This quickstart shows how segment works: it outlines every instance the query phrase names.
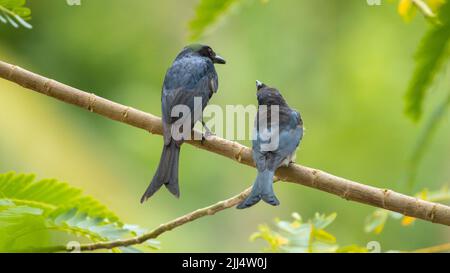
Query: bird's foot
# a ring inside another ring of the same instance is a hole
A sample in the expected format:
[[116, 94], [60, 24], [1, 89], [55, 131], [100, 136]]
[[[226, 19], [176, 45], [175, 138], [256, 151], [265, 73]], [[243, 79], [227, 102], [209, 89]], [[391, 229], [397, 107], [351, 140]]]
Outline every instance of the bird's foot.
[[215, 134], [206, 132], [207, 133], [202, 134], [202, 138], [201, 143], [203, 146], [204, 144], [207, 140], [210, 140], [214, 135], [215, 137]]
[[208, 127], [207, 125], [206, 127], [206, 123], [202, 121], [202, 124], [205, 131], [204, 136], [207, 139], [213, 136], [215, 136], [215, 135]]
[[205, 141], [209, 140], [216, 135], [206, 127], [205, 126], [205, 131], [202, 135], [201, 145], [202, 143], [202, 146], [205, 142]]

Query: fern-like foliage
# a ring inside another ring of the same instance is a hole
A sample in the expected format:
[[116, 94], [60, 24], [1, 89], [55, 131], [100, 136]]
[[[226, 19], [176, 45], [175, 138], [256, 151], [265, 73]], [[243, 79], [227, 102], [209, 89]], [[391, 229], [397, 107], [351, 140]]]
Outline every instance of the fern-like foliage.
[[32, 26], [26, 21], [31, 19], [31, 10], [26, 6], [26, 0], [0, 0], [0, 22], [5, 24], [9, 24], [16, 28], [22, 26], [31, 30]]
[[0, 175], [0, 198], [10, 200], [19, 205], [23, 205], [41, 208], [46, 212], [54, 211], [58, 208], [66, 209], [69, 208], [75, 208], [79, 211], [87, 213], [88, 216], [94, 216], [103, 218], [111, 222], [120, 222], [115, 214], [97, 201], [91, 197], [83, 196], [81, 190], [73, 187], [65, 183], [60, 182], [54, 179], [46, 179], [35, 182], [35, 175], [29, 175], [10, 173]]
[[[33, 251], [44, 247], [48, 240], [44, 239], [55, 233], [61, 233], [70, 236], [77, 236], [93, 242], [109, 241], [141, 234], [146, 231], [135, 226], [123, 224], [115, 214], [90, 196], [83, 196], [81, 191], [65, 183], [52, 179], [35, 181], [35, 175], [8, 173], [0, 175], [0, 252], [11, 251]], [[156, 241], [151, 241], [143, 246], [115, 249], [117, 251], [135, 252], [157, 247]]]
[[416, 53], [416, 66], [406, 94], [406, 112], [412, 119], [416, 121], [420, 119], [422, 114], [423, 106], [427, 90], [433, 82], [436, 76], [449, 56], [448, 47], [450, 39], [450, 1], [448, 1], [439, 9], [439, 23], [432, 26], [430, 30], [426, 34], [422, 40], [420, 45]]
[[189, 24], [190, 36], [189, 35], [190, 40], [196, 40], [200, 38], [208, 28], [212, 27], [218, 20], [228, 12], [233, 5], [239, 2], [238, 0], [200, 0], [200, 1], [196, 8], [196, 13], [195, 17], [191, 20]]

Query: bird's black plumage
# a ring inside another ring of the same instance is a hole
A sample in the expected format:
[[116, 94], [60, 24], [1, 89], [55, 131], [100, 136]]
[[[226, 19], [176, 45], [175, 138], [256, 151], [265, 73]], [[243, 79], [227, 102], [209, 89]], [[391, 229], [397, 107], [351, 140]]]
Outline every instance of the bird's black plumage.
[[[303, 122], [299, 113], [295, 110], [291, 109], [277, 89], [269, 87], [258, 81], [257, 84], [258, 114], [255, 120], [255, 136], [253, 142], [253, 158], [256, 164], [258, 174], [249, 196], [236, 207], [239, 209], [244, 209], [253, 206], [262, 199], [269, 204], [276, 206], [280, 203], [273, 190], [273, 180], [274, 174], [277, 168], [283, 165], [287, 165], [295, 159], [295, 153], [303, 135]], [[277, 137], [277, 145], [272, 149], [268, 149], [262, 145], [266, 145], [273, 139], [270, 140], [263, 136], [265, 129], [269, 129], [273, 134], [272, 137]], [[278, 119], [272, 120], [271, 106], [278, 106]], [[259, 117], [266, 117], [268, 123], [262, 126], [259, 122]], [[275, 128], [279, 129], [275, 133]]]
[[[163, 125], [164, 145], [159, 165], [155, 174], [149, 186], [141, 199], [141, 203], [145, 201], [149, 198], [164, 185], [165, 185], [172, 194], [179, 198], [178, 170], [179, 156], [180, 150], [183, 140], [175, 140], [172, 134], [173, 124], [187, 117], [172, 117], [172, 109], [178, 105], [184, 105], [188, 107], [191, 113], [190, 129], [194, 127], [195, 123], [202, 118], [194, 113], [202, 113], [211, 97], [218, 89], [218, 76], [215, 69], [214, 64], [225, 64], [225, 60], [218, 56], [209, 46], [196, 44], [186, 47], [180, 52], [167, 72], [164, 81], [162, 91], [162, 119]], [[201, 98], [201, 109], [195, 109], [194, 98]]]

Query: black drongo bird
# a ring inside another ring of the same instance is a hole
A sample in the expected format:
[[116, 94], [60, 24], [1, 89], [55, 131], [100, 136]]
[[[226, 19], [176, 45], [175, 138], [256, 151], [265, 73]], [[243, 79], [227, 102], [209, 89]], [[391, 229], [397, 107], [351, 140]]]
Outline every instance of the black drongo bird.
[[[186, 47], [180, 52], [166, 74], [162, 90], [162, 119], [163, 127], [164, 145], [159, 165], [155, 174], [149, 186], [141, 199], [141, 203], [145, 201], [149, 198], [164, 185], [174, 196], [179, 197], [178, 173], [179, 157], [179, 152], [184, 139], [174, 138], [175, 123], [189, 116], [173, 117], [172, 112], [173, 108], [181, 105], [189, 108], [191, 121], [190, 124], [192, 129], [196, 122], [200, 120], [203, 111], [212, 95], [218, 90], [218, 76], [215, 69], [214, 64], [225, 64], [225, 60], [214, 52], [209, 46], [197, 44], [193, 44]], [[201, 98], [201, 104], [197, 106], [194, 102], [194, 98]], [[200, 113], [200, 115], [194, 115], [194, 113]], [[193, 109], [196, 107], [202, 109]]]
[[[296, 111], [290, 108], [278, 90], [267, 86], [261, 82], [257, 81], [258, 114], [255, 120], [255, 134], [253, 142], [253, 158], [256, 164], [258, 173], [251, 192], [248, 198], [242, 202], [236, 207], [239, 209], [249, 208], [257, 203], [262, 199], [266, 202], [274, 206], [281, 204], [273, 192], [273, 179], [276, 169], [282, 165], [287, 166], [295, 160], [296, 150], [303, 136], [303, 122], [300, 114]], [[270, 132], [271, 140], [266, 136], [266, 132]], [[274, 140], [278, 143], [274, 145], [268, 143]], [[267, 124], [263, 125], [261, 120], [266, 121]]]

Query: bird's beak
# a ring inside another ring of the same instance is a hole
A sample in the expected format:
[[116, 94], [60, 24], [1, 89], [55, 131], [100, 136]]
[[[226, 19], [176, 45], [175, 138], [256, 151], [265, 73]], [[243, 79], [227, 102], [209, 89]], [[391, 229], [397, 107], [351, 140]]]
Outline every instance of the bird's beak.
[[219, 55], [215, 55], [214, 59], [213, 57], [213, 62], [219, 64], [226, 64], [226, 60], [220, 56]]
[[258, 91], [264, 87], [266, 86], [266, 85], [258, 80], [256, 80], [256, 86]]

